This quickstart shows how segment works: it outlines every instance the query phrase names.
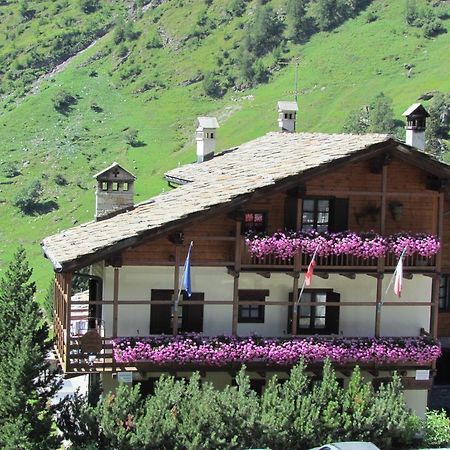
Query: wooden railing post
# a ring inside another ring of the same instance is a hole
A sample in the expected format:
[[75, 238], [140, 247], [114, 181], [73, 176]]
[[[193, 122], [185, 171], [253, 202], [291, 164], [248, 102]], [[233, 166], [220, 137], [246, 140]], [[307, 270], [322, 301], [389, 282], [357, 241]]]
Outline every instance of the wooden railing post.
[[175, 245], [175, 253], [174, 276], [174, 290], [173, 299], [172, 306], [173, 304], [172, 311], [173, 311], [172, 316], [172, 331], [173, 335], [178, 335], [178, 310], [179, 304], [178, 299], [180, 284], [180, 256], [181, 244], [177, 242]]
[[235, 337], [237, 334], [238, 324], [239, 302], [239, 280], [241, 267], [242, 255], [242, 251], [243, 241], [241, 235], [241, 226], [242, 222], [241, 217], [237, 214], [235, 225], [235, 248], [234, 267], [233, 294], [232, 317], [232, 333]]

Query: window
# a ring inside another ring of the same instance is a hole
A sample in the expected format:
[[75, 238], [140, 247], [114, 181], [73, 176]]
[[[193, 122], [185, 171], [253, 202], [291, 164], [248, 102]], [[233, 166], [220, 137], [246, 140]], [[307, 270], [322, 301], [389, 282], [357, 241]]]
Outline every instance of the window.
[[329, 227], [330, 217], [330, 199], [304, 199], [303, 204], [302, 227], [302, 231], [308, 231], [312, 229], [316, 229], [319, 231], [328, 231]]
[[[340, 301], [340, 295], [330, 290], [305, 290], [302, 295], [301, 301], [298, 305], [297, 316], [298, 321], [297, 328], [297, 334], [339, 334], [339, 306], [332, 306], [325, 303]], [[288, 332], [292, 333], [292, 307], [288, 307]], [[305, 303], [316, 303], [316, 305], [305, 305]], [[292, 294], [290, 294], [290, 301], [292, 301]]]
[[101, 183], [101, 190], [103, 191], [107, 191], [108, 189], [108, 182], [105, 181]]
[[119, 189], [119, 183], [117, 182], [113, 182], [112, 185], [112, 191], [118, 191]]
[[245, 212], [244, 217], [243, 228], [243, 232], [245, 233], [249, 232], [262, 233], [267, 231], [266, 219], [267, 217], [266, 213], [262, 212]]
[[[173, 290], [167, 289], [151, 289], [151, 299], [157, 301], [164, 301], [168, 304], [152, 304], [150, 309], [150, 334], [172, 334], [172, 319], [173, 297]], [[181, 332], [203, 332], [203, 323], [204, 307], [203, 303], [197, 304], [204, 300], [204, 293], [193, 292], [190, 298], [184, 291], [182, 298], [178, 307], [178, 330]]]
[[[265, 309], [265, 305], [239, 305], [238, 316], [238, 323], [264, 323]], [[269, 295], [269, 290], [239, 290], [239, 302], [252, 301], [265, 301], [265, 297]]]
[[129, 183], [127, 182], [123, 182], [122, 187], [123, 191], [128, 191], [129, 189]]
[[440, 279], [439, 298], [439, 309], [442, 311], [446, 311], [450, 312], [450, 275], [442, 275]]

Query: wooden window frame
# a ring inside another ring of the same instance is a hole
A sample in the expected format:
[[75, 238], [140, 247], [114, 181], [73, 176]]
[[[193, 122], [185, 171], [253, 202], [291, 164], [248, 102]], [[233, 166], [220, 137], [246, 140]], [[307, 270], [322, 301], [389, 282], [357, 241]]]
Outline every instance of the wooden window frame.
[[[439, 290], [439, 312], [450, 312], [450, 274], [441, 274]], [[445, 291], [444, 293], [441, 291]]]
[[[301, 226], [300, 228], [303, 232], [304, 223], [303, 216], [305, 212], [305, 201], [314, 201], [314, 210], [312, 211], [313, 215], [313, 223], [311, 227], [316, 230], [318, 226], [318, 217], [319, 213], [318, 202], [321, 201], [328, 201], [328, 220], [326, 225], [329, 232], [332, 221], [332, 203], [334, 199], [331, 197], [306, 197], [302, 199], [302, 209]], [[311, 212], [310, 210], [306, 212]], [[323, 225], [323, 223], [320, 224]]]
[[[238, 323], [265, 323], [265, 305], [239, 305], [238, 310]], [[269, 290], [259, 289], [239, 289], [239, 302], [252, 301], [265, 301], [265, 299], [269, 294]], [[241, 312], [245, 309], [252, 310], [257, 310], [258, 314], [257, 317], [243, 317]]]
[[[268, 230], [268, 211], [254, 210], [246, 210], [245, 212], [244, 210], [244, 215], [241, 227], [241, 234], [245, 235], [247, 233], [251, 232], [262, 233], [266, 233]], [[245, 219], [246, 214], [261, 214], [263, 217], [263, 223], [262, 230], [258, 230], [252, 229], [251, 228], [247, 229], [247, 223]]]

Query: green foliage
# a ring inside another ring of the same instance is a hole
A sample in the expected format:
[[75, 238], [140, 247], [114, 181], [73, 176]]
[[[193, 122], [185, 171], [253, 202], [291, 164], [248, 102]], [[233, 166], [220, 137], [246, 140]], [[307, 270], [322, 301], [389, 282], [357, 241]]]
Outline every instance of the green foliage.
[[364, 106], [357, 110], [351, 111], [348, 115], [343, 126], [343, 131], [347, 133], [359, 134], [370, 133], [381, 133], [394, 134], [399, 125], [394, 118], [392, 99], [381, 92], [373, 98], [369, 106]]
[[132, 147], [137, 147], [141, 145], [142, 145], [142, 143], [139, 138], [138, 133], [139, 135], [139, 131], [133, 128], [129, 128], [124, 131], [123, 137], [126, 144], [131, 146]]
[[61, 441], [55, 434], [53, 426], [53, 417], [54, 409], [50, 405], [50, 401], [60, 386], [55, 373], [51, 372], [46, 357], [52, 346], [47, 325], [38, 306], [33, 297], [36, 291], [34, 282], [29, 281], [33, 272], [29, 267], [24, 249], [19, 248], [0, 282], [0, 362], [0, 447], [5, 450], [30, 449], [35, 450], [58, 449]]
[[58, 90], [52, 98], [52, 102], [55, 110], [61, 113], [66, 113], [70, 111], [71, 107], [77, 103], [77, 98], [67, 90], [61, 89], [63, 90]]
[[447, 446], [450, 442], [450, 420], [447, 416], [444, 410], [438, 411], [432, 410], [428, 410], [425, 415], [424, 428], [424, 444], [431, 447], [440, 447]]
[[34, 212], [40, 202], [43, 190], [40, 181], [34, 180], [21, 189], [17, 194], [14, 200], [13, 204], [18, 208], [25, 214], [30, 214]]
[[286, 11], [287, 33], [288, 38], [297, 43], [302, 42], [308, 38], [313, 33], [311, 19], [307, 14], [307, 10], [308, 0], [287, 0]]
[[416, 0], [406, 0], [405, 13], [405, 19], [407, 24], [413, 26], [414, 26], [419, 17], [419, 8], [418, 8]]
[[213, 72], [206, 73], [202, 82], [203, 88], [206, 94], [211, 97], [216, 98], [220, 98], [225, 94], [226, 90], [217, 74]]
[[21, 173], [17, 162], [7, 162], [2, 165], [2, 166], [1, 170], [3, 175], [7, 178], [13, 178], [19, 176]]
[[232, 0], [229, 5], [227, 11], [231, 16], [238, 17], [242, 16], [246, 9], [247, 4], [247, 0]]
[[132, 389], [121, 386], [114, 395], [109, 394], [94, 408], [89, 407], [77, 398], [65, 401], [64, 420], [58, 422], [66, 438], [79, 443], [84, 436], [85, 442], [106, 450], [120, 449], [131, 450], [144, 448], [148, 450], [224, 450], [242, 448], [264, 448], [301, 450], [312, 447], [319, 442], [346, 440], [365, 440], [377, 442], [383, 449], [389, 449], [398, 444], [411, 442], [411, 436], [417, 429], [417, 420], [412, 420], [403, 398], [399, 378], [394, 376], [392, 382], [382, 385], [376, 393], [371, 384], [364, 381], [358, 368], [353, 372], [347, 390], [341, 387], [330, 361], [325, 361], [322, 379], [314, 383], [306, 373], [306, 367], [302, 362], [292, 369], [290, 376], [281, 386], [276, 376], [271, 379], [260, 398], [250, 387], [250, 381], [243, 367], [236, 378], [236, 386], [228, 386], [220, 391], [213, 388], [212, 384], [201, 380], [198, 372], [188, 380], [176, 380], [172, 377], [164, 376], [157, 382], [154, 394], [143, 400], [136, 387]]
[[393, 134], [396, 126], [394, 118], [393, 107], [393, 100], [382, 92], [374, 97], [370, 105], [369, 114], [369, 126], [368, 131], [375, 133], [388, 133]]
[[100, 0], [79, 0], [79, 3], [81, 11], [87, 14], [93, 13], [99, 9], [101, 5], [100, 4]]
[[433, 97], [428, 107], [428, 111], [431, 116], [427, 119], [426, 140], [426, 144], [425, 149], [434, 155], [438, 158], [442, 159], [444, 155], [448, 152], [448, 147], [445, 141], [449, 139], [450, 121], [450, 95], [437, 92]]
[[254, 19], [247, 28], [246, 38], [244, 42], [245, 48], [255, 56], [257, 57], [261, 57], [280, 44], [282, 37], [282, 33], [285, 25], [280, 21], [275, 11], [269, 6], [259, 6], [256, 11]]
[[421, 8], [418, 7], [416, 0], [406, 0], [405, 13], [405, 20], [408, 25], [421, 28], [424, 37], [429, 39], [447, 31], [442, 21], [438, 16], [434, 9], [428, 6]]

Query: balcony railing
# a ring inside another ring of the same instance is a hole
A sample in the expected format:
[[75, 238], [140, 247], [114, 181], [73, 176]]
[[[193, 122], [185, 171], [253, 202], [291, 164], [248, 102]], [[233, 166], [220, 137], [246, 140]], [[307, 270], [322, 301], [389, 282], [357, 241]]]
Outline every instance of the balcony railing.
[[[316, 256], [316, 270], [353, 270], [357, 271], [366, 270], [376, 270], [379, 262], [379, 258], [364, 258], [351, 255], [343, 255]], [[283, 258], [270, 254], [260, 257], [251, 254], [244, 242], [242, 245], [242, 268], [247, 268], [274, 269], [279, 268], [294, 269], [294, 258]], [[405, 269], [418, 272], [422, 271], [426, 272], [430, 272], [434, 270], [436, 265], [436, 256], [425, 258], [415, 254], [410, 256], [405, 256], [403, 260], [403, 265]], [[380, 259], [386, 270], [393, 270], [396, 266], [398, 262], [398, 257], [392, 253], [389, 253]], [[301, 254], [301, 266], [307, 267], [311, 259], [311, 255]]]

